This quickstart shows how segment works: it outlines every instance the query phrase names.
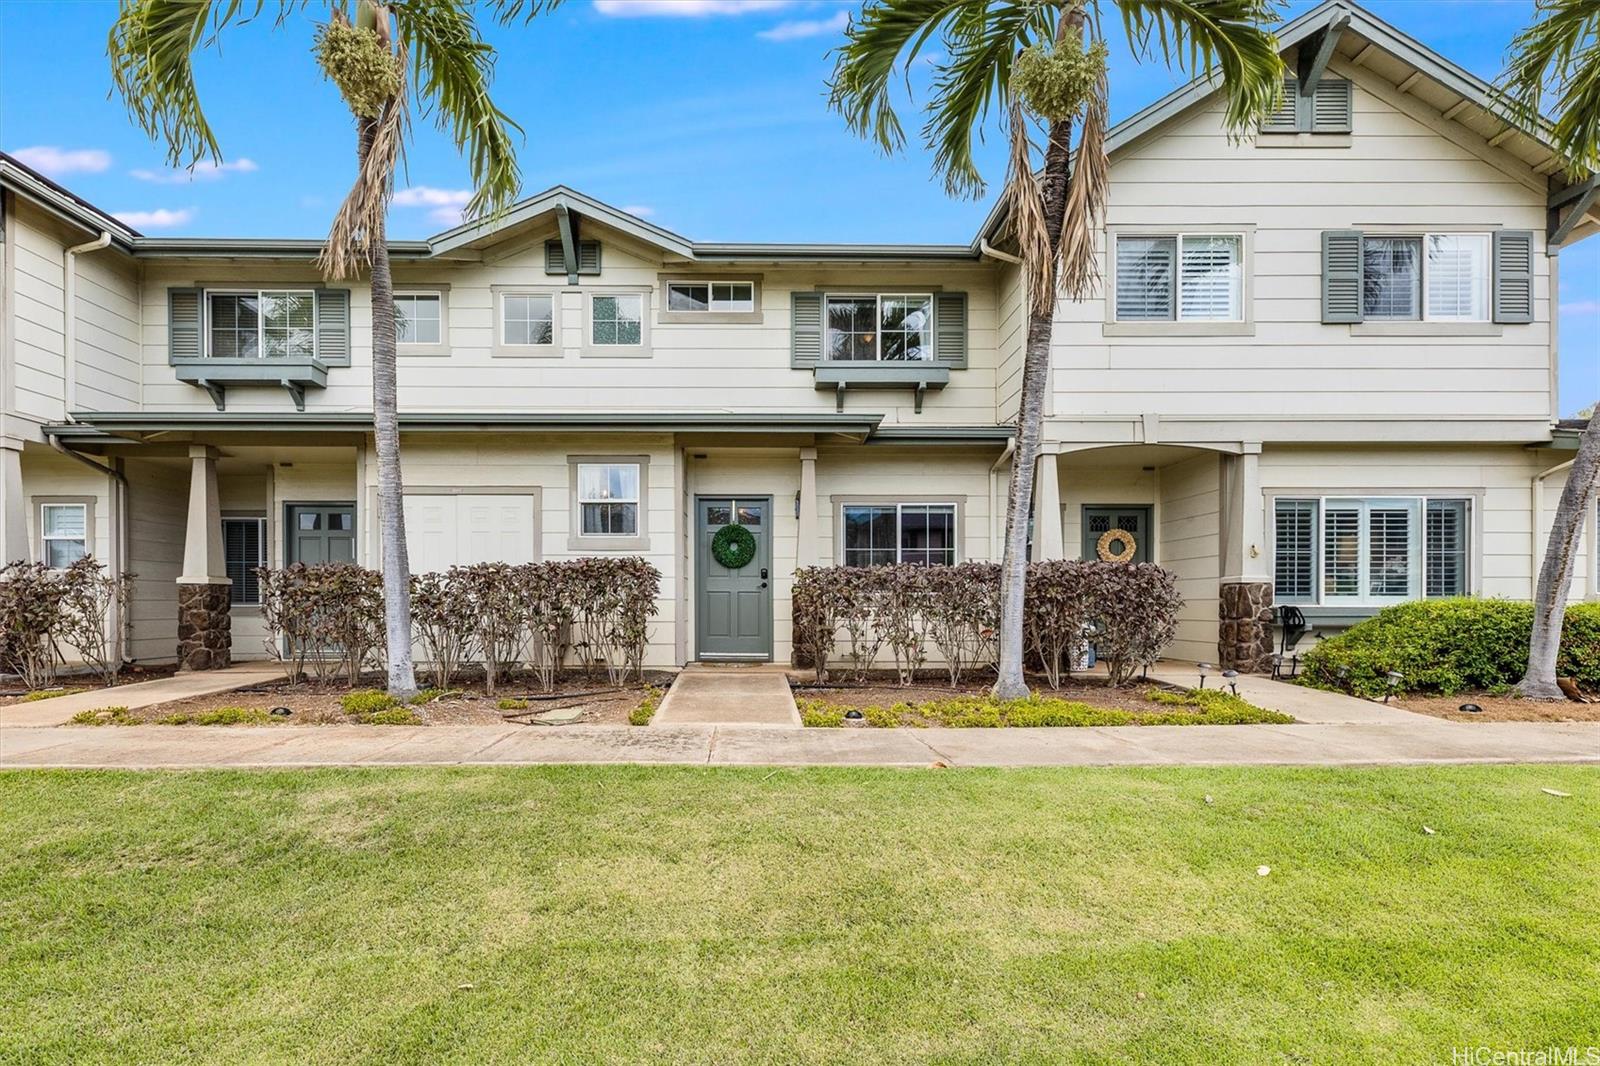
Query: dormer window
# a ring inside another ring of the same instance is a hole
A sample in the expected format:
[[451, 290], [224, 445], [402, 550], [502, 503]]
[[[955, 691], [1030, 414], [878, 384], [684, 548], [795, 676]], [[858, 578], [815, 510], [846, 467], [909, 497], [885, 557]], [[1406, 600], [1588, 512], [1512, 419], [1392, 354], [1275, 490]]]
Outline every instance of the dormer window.
[[825, 358], [831, 361], [932, 361], [932, 294], [828, 295], [826, 299], [825, 321], [826, 325]]

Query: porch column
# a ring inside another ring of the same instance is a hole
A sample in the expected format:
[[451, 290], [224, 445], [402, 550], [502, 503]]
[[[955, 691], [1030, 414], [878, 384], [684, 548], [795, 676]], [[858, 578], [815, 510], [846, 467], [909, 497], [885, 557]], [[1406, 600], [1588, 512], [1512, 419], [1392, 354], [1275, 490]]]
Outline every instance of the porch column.
[[182, 572], [178, 579], [178, 662], [180, 670], [206, 670], [227, 667], [231, 660], [231, 623], [229, 611], [230, 580], [226, 573], [220, 520], [220, 505], [216, 467], [217, 449], [200, 445], [190, 445], [191, 474]]
[[1265, 534], [1265, 507], [1261, 488], [1259, 462], [1262, 446], [1260, 442], [1244, 442], [1242, 454], [1222, 456], [1221, 473], [1222, 521], [1219, 540], [1221, 571], [1219, 594], [1219, 621], [1218, 660], [1222, 667], [1247, 672], [1264, 672], [1270, 670], [1273, 647], [1272, 621], [1273, 584], [1266, 570]]
[[1033, 543], [1030, 557], [1032, 561], [1061, 559], [1065, 557], [1059, 482], [1059, 457], [1054, 454], [1043, 454], [1037, 460], [1033, 492], [1034, 512]]
[[32, 557], [27, 528], [27, 511], [23, 489], [20, 463], [21, 446], [10, 441], [0, 442], [0, 566], [19, 561], [27, 561]]
[[817, 450], [813, 448], [800, 448], [800, 473], [798, 511], [797, 552], [796, 565], [800, 568], [819, 564], [818, 549], [818, 522], [816, 498], [816, 466]]

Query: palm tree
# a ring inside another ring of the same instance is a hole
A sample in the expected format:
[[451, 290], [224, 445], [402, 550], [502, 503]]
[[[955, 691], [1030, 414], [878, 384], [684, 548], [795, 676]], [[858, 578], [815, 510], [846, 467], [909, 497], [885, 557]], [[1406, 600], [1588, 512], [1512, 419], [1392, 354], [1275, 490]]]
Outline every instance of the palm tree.
[[[511, 133], [518, 128], [488, 95], [496, 53], [481, 37], [471, 6], [458, 0], [328, 0], [328, 20], [317, 29], [314, 48], [323, 71], [334, 81], [355, 116], [358, 176], [335, 218], [317, 265], [333, 280], [371, 272], [374, 430], [377, 459], [389, 693], [403, 699], [417, 692], [412, 654], [408, 559], [405, 535], [397, 408], [396, 319], [385, 223], [397, 164], [407, 135], [411, 112], [408, 88], [414, 88], [422, 108], [468, 157], [475, 193], [466, 210], [470, 218], [501, 212], [515, 195], [520, 181]], [[123, 0], [108, 45], [115, 87], [132, 117], [150, 136], [165, 143], [170, 165], [183, 168], [204, 160], [222, 161], [222, 150], [202, 108], [192, 62], [198, 49], [218, 47], [224, 30], [261, 16], [269, 0]], [[485, 7], [505, 22], [532, 18], [561, 0], [491, 0]], [[306, 6], [304, 0], [276, 0], [277, 27]]]
[[[1513, 119], [1529, 131], [1549, 136], [1573, 177], [1586, 177], [1600, 171], [1600, 11], [1600, 0], [1538, 0], [1536, 20], [1513, 38], [1500, 93]], [[1516, 692], [1525, 698], [1555, 700], [1564, 698], [1555, 676], [1567, 598], [1583, 524], [1600, 487], [1600, 416], [1592, 406], [1557, 507], [1535, 590], [1533, 623], [1528, 666]], [[1556, 120], [1547, 124], [1542, 115], [1546, 92], [1555, 98]]]
[[[1003, 557], [999, 673], [993, 694], [1006, 699], [1026, 696], [1022, 634], [1027, 527], [1041, 434], [1054, 308], [1058, 293], [1082, 300], [1098, 284], [1098, 231], [1108, 197], [1106, 48], [1093, 0], [868, 0], [836, 54], [829, 99], [855, 132], [892, 154], [903, 148], [906, 137], [891, 96], [899, 74], [906, 77], [929, 44], [938, 41], [943, 53], [928, 52], [933, 87], [921, 133], [949, 195], [976, 197], [986, 189], [972, 152], [992, 109], [999, 113], [1010, 143], [1009, 163], [1001, 202], [1021, 259], [1030, 303], [1015, 451], [1011, 473]], [[1226, 127], [1233, 137], [1251, 133], [1281, 97], [1284, 68], [1274, 35], [1265, 27], [1276, 18], [1274, 0], [1115, 0], [1132, 50], [1141, 59], [1157, 51], [1166, 62], [1194, 74], [1218, 77], [1226, 97]], [[1038, 125], [1046, 136], [1040, 169], [1031, 133]], [[1074, 148], [1073, 126], [1083, 126]]]

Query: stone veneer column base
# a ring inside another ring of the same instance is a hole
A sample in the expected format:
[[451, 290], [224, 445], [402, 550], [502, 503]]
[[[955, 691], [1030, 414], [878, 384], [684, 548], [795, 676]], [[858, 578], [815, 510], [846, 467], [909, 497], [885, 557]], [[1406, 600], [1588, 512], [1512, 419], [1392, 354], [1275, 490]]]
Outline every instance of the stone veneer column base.
[[1218, 661], [1223, 669], [1233, 669], [1243, 673], [1270, 673], [1273, 651], [1272, 621], [1273, 586], [1271, 582], [1224, 582], [1220, 586]]
[[178, 634], [177, 657], [180, 670], [212, 670], [226, 668], [231, 662], [230, 584], [224, 583], [180, 583], [178, 587]]

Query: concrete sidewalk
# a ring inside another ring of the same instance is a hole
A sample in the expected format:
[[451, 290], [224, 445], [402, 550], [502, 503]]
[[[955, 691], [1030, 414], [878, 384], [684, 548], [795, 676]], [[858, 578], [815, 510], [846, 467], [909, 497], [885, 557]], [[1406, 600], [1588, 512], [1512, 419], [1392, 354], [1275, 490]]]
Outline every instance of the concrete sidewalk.
[[694, 765], [855, 766], [925, 767], [936, 761], [959, 767], [1166, 765], [1378, 765], [1521, 762], [1600, 763], [1600, 723], [1511, 723], [1457, 724], [1431, 719], [1420, 723], [1023, 729], [807, 729], [765, 726], [373, 727], [365, 726], [0, 728], [0, 767], [182, 768], [395, 765], [523, 765], [557, 763], [644, 763]]
[[282, 676], [282, 669], [273, 663], [249, 662], [236, 664], [221, 670], [180, 673], [170, 677], [107, 688], [96, 688], [70, 695], [0, 707], [0, 728], [63, 725], [81, 711], [116, 706], [135, 709], [198, 696], [212, 695], [273, 680]]
[[773, 664], [729, 665], [690, 664], [677, 675], [651, 722], [652, 727], [684, 725], [731, 725], [785, 727], [801, 727], [801, 721], [784, 668]]

